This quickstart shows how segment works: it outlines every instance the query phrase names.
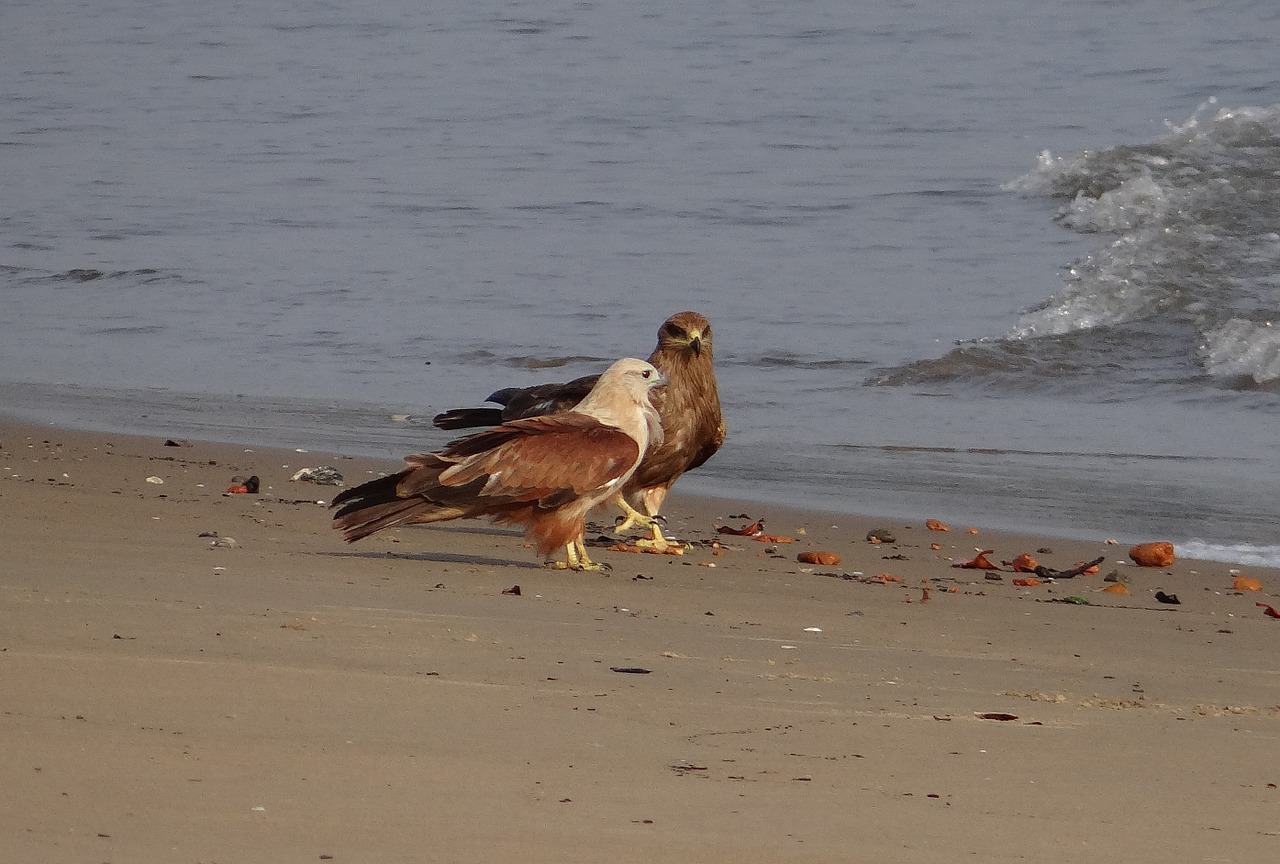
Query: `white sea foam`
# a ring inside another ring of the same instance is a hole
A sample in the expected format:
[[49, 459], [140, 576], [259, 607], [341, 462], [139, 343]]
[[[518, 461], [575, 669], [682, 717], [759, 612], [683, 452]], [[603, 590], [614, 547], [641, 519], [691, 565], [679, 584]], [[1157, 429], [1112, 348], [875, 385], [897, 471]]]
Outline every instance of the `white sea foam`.
[[1210, 374], [1220, 377], [1248, 377], [1260, 385], [1280, 378], [1280, 330], [1269, 321], [1260, 323], [1234, 318], [1207, 332], [1201, 350], [1204, 367]]
[[1083, 233], [1100, 232], [1121, 234], [1162, 218], [1169, 209], [1176, 197], [1170, 188], [1157, 182], [1149, 173], [1145, 173], [1125, 181], [1118, 187], [1093, 199], [1082, 190], [1060, 216], [1060, 221], [1072, 228]]
[[1280, 567], [1280, 546], [1274, 545], [1230, 544], [1226, 545], [1210, 543], [1198, 540], [1190, 540], [1175, 544], [1178, 557], [1258, 567]]

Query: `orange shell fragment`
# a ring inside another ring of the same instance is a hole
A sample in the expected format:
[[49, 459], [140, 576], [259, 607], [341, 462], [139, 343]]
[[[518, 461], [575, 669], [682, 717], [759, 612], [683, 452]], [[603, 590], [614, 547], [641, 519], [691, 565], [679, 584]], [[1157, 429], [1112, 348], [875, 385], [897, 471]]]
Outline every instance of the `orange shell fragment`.
[[609, 551], [620, 552], [635, 554], [680, 555], [684, 554], [684, 547], [675, 545], [670, 545], [664, 548], [642, 547], [638, 545], [623, 543], [616, 543], [605, 548]]
[[986, 555], [993, 553], [995, 550], [980, 550], [976, 556], [971, 561], [954, 563], [951, 567], [967, 569], [998, 570], [999, 567], [986, 558]]
[[1263, 590], [1263, 586], [1260, 580], [1253, 577], [1243, 576], [1236, 576], [1233, 581], [1233, 589], [1241, 591], [1259, 591]]
[[949, 526], [936, 519], [931, 518], [926, 520], [925, 524], [928, 530], [942, 532], [946, 532], [951, 530]]
[[1124, 583], [1116, 582], [1102, 589], [1103, 593], [1126, 595], [1130, 593], [1128, 588]]
[[780, 535], [759, 534], [751, 539], [760, 542], [778, 544], [790, 544], [795, 542], [794, 538]]
[[797, 560], [802, 563], [813, 564], [823, 566], [836, 566], [840, 564], [841, 558], [839, 554], [829, 551], [805, 551], [797, 554]]
[[1029, 578], [1020, 578], [1012, 580], [1012, 585], [1020, 587], [1032, 587], [1041, 585], [1042, 583], [1039, 579], [1027, 577]]
[[1027, 573], [1033, 573], [1039, 565], [1037, 560], [1033, 556], [1028, 553], [1023, 553], [1016, 557], [1012, 562], [1003, 562], [1012, 567], [1014, 572]]

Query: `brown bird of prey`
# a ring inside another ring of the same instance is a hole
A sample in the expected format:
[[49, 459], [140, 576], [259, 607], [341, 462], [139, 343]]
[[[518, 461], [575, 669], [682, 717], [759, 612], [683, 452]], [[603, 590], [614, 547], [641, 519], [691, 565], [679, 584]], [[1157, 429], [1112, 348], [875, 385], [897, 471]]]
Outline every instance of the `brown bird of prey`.
[[543, 557], [560, 548], [566, 549], [566, 561], [558, 566], [578, 570], [600, 570], [587, 556], [583, 537], [587, 512], [617, 494], [636, 471], [650, 445], [662, 442], [661, 420], [651, 401], [651, 393], [666, 384], [666, 377], [649, 362], [627, 357], [613, 364], [575, 407], [561, 413], [513, 420], [452, 442], [439, 452], [408, 456], [406, 470], [340, 492], [330, 505], [338, 508], [332, 523], [349, 543], [391, 526], [487, 516], [500, 524], [520, 524]]
[[[639, 467], [614, 500], [627, 517], [614, 529], [620, 532], [636, 525], [645, 525], [652, 531], [653, 539], [642, 543], [662, 549], [668, 545], [659, 523], [661, 507], [672, 485], [686, 471], [697, 468], [718, 451], [727, 436], [713, 366], [713, 347], [711, 327], [704, 315], [687, 310], [670, 316], [659, 329], [657, 345], [648, 360], [670, 380], [668, 385], [654, 394], [653, 403], [662, 418], [663, 441], [653, 444]], [[433, 423], [441, 429], [454, 429], [495, 424], [519, 418], [546, 415], [569, 409], [591, 389], [599, 376], [586, 376], [566, 383], [502, 389], [490, 395], [486, 401], [503, 406], [451, 410], [435, 416]]]

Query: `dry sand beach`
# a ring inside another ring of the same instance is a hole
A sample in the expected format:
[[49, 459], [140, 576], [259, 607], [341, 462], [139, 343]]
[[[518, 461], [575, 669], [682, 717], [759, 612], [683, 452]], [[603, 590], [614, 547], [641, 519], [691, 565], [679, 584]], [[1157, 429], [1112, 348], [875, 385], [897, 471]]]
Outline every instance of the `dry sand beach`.
[[[1280, 606], [1280, 572], [1245, 568], [1263, 590], [1236, 591], [1230, 565], [1182, 560], [1165, 569], [1132, 566], [1123, 545], [1000, 535], [962, 524], [943, 534], [918, 525], [676, 495], [668, 508], [671, 532], [696, 544], [681, 558], [592, 549], [613, 570], [608, 576], [544, 570], [516, 532], [476, 522], [393, 530], [344, 547], [323, 507], [335, 488], [289, 480], [299, 468], [333, 465], [353, 484], [397, 464], [200, 442], [168, 447], [163, 440], [2, 424], [0, 431], [0, 860], [8, 862], [614, 862], [1269, 861], [1280, 853], [1280, 625], [1258, 603]], [[1103, 555], [1102, 573], [1022, 588], [1012, 574], [955, 569], [981, 547], [997, 562], [1027, 551], [1057, 570]], [[744, 513], [790, 544], [715, 534], [714, 525], [742, 526]], [[261, 477], [259, 494], [223, 495], [234, 474]], [[803, 550], [837, 551], [839, 567], [798, 564]], [[1129, 595], [1102, 593], [1111, 570], [1129, 578]], [[872, 546], [867, 533], [887, 528], [897, 541]], [[1179, 595], [1178, 606], [1157, 603], [1155, 591]]]

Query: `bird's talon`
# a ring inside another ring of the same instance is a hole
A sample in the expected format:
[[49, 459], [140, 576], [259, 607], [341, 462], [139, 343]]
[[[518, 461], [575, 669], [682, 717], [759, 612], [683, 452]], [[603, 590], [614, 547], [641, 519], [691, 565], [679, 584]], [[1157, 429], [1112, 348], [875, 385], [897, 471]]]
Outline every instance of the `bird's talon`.
[[613, 534], [623, 534], [631, 530], [641, 524], [639, 521], [629, 516], [623, 516], [616, 517], [612, 530]]
[[571, 570], [577, 572], [604, 572], [612, 570], [612, 566], [608, 563], [596, 562], [579, 562], [575, 564], [565, 561], [558, 561], [553, 561], [545, 562], [544, 566], [549, 569], [560, 570]]
[[683, 550], [688, 548], [687, 544], [684, 544], [673, 538], [665, 538], [660, 539], [653, 537], [651, 538], [639, 538], [634, 541], [633, 545], [640, 548], [647, 549], [652, 549], [661, 552], [665, 552], [671, 550]]

